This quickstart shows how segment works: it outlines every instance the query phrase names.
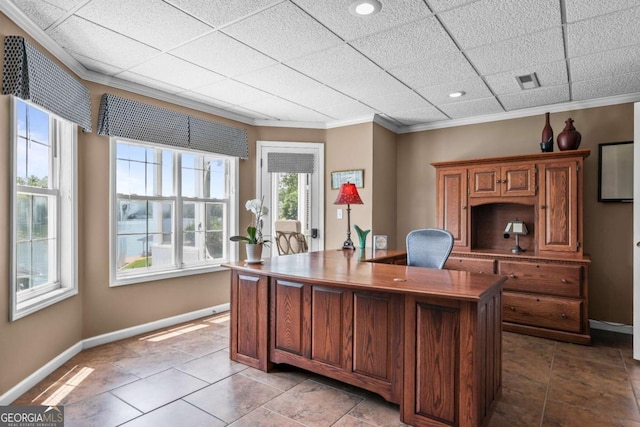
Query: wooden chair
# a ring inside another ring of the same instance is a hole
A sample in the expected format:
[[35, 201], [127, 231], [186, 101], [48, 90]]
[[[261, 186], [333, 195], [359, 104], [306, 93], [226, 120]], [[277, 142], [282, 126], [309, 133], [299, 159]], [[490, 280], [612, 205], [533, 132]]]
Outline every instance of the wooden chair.
[[407, 236], [406, 240], [407, 254], [407, 265], [412, 266], [435, 268], [442, 269], [452, 250], [454, 242], [453, 235], [449, 232], [445, 230], [432, 228], [420, 229], [411, 231]]
[[308, 246], [304, 234], [300, 232], [301, 228], [301, 224], [300, 221], [294, 220], [277, 220], [275, 223], [275, 240], [279, 255], [286, 255], [307, 252], [308, 250]]

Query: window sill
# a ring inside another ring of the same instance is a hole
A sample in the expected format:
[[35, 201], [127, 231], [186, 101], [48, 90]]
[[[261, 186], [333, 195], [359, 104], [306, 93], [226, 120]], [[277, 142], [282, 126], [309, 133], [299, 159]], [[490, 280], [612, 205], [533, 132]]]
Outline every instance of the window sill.
[[14, 321], [29, 315], [40, 310], [78, 294], [78, 289], [74, 287], [72, 288], [60, 288], [44, 294], [37, 297], [31, 298], [25, 301], [18, 303], [16, 308], [11, 317], [11, 320]]
[[167, 279], [189, 276], [193, 275], [211, 273], [229, 270], [219, 265], [215, 265], [213, 266], [209, 266], [195, 267], [187, 269], [153, 272], [155, 273], [148, 273], [112, 279], [110, 283], [110, 287], [114, 287], [130, 285], [134, 284]]

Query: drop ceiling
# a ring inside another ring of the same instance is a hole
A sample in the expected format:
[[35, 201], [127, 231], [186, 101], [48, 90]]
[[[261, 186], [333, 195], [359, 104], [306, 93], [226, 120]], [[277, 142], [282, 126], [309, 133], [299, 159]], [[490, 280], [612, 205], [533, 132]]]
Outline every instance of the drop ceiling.
[[[137, 92], [252, 124], [312, 127], [332, 127], [375, 119], [400, 132], [448, 126], [640, 100], [640, 0], [381, 0], [382, 10], [373, 16], [359, 17], [349, 14], [349, 0], [2, 0], [0, 9], [82, 78]], [[515, 77], [534, 73], [541, 86], [523, 91]], [[451, 98], [449, 92], [464, 91], [463, 97]]]

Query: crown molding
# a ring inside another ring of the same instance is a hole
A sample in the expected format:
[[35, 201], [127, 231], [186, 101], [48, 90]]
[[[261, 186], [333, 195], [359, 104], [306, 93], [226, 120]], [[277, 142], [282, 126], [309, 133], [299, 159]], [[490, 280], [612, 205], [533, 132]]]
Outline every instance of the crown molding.
[[401, 134], [468, 125], [485, 123], [540, 115], [548, 112], [553, 113], [592, 108], [628, 103], [632, 103], [640, 101], [640, 93], [635, 93], [602, 98], [542, 106], [501, 113], [452, 120], [414, 125], [400, 128], [397, 133]]

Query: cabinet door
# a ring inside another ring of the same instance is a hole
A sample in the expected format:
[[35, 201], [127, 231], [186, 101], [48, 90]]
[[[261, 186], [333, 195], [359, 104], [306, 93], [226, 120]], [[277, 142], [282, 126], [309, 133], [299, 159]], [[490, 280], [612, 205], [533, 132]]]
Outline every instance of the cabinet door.
[[502, 167], [501, 174], [501, 182], [502, 196], [535, 196], [536, 186], [536, 169], [534, 164], [526, 165], [512, 165]]
[[574, 252], [578, 251], [578, 164], [574, 161], [561, 161], [540, 164], [539, 220], [538, 224], [539, 236], [539, 251]]
[[442, 169], [438, 171], [437, 181], [438, 189], [437, 193], [438, 197], [437, 203], [438, 209], [438, 226], [451, 232], [454, 237], [454, 246], [459, 247], [468, 247], [468, 222], [467, 189], [467, 168], [454, 168], [452, 169]]
[[469, 197], [495, 197], [500, 196], [500, 187], [501, 183], [500, 166], [483, 166], [481, 167], [474, 167], [469, 169], [470, 185]]
[[258, 369], [267, 370], [268, 366], [268, 329], [267, 325], [268, 317], [268, 280], [266, 276], [258, 276], [243, 274], [233, 270], [231, 288], [231, 317], [230, 358]]

